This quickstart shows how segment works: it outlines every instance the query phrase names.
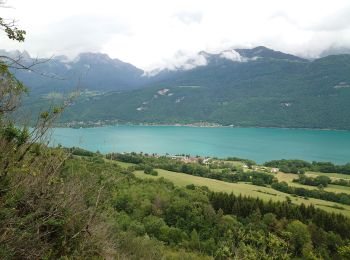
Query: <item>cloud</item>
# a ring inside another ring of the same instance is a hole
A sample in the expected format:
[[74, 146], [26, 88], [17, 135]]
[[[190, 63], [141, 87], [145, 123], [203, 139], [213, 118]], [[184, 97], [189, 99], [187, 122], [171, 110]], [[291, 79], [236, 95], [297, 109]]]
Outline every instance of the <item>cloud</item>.
[[241, 62], [244, 61], [244, 60], [239, 53], [234, 50], [227, 50], [229, 51], [225, 51], [220, 54], [220, 57], [233, 61], [237, 62]]
[[101, 50], [104, 43], [109, 41], [116, 34], [126, 35], [130, 34], [130, 28], [115, 18], [111, 16], [83, 15], [78, 16], [71, 16], [59, 21], [47, 25], [41, 33], [34, 33], [28, 37], [27, 41], [30, 41], [38, 49], [43, 49], [52, 54], [64, 54], [72, 57], [78, 53], [90, 51], [96, 52]]
[[181, 50], [179, 50], [172, 59], [166, 60], [164, 62], [164, 68], [166, 68], [170, 70], [189, 70], [199, 66], [203, 66], [207, 65], [207, 60], [204, 53], [192, 53]]
[[176, 52], [176, 53], [173, 57], [166, 59], [159, 63], [151, 69], [147, 70], [144, 74], [148, 76], [153, 76], [159, 73], [160, 71], [164, 70], [168, 70], [172, 71], [177, 70], [189, 70], [193, 69], [197, 67], [204, 66], [208, 64], [206, 53], [202, 52], [198, 53], [193, 53], [182, 50], [180, 50]]
[[189, 25], [193, 23], [200, 23], [202, 20], [202, 13], [198, 12], [189, 12], [183, 11], [175, 14], [174, 17], [181, 21], [183, 23], [187, 25]]
[[[334, 10], [327, 11], [310, 13], [306, 15], [299, 15], [291, 13], [288, 13], [288, 10], [279, 10], [273, 13], [268, 19], [277, 21], [281, 19], [290, 24], [296, 27], [301, 30], [307, 30], [315, 32], [320, 31], [337, 31], [346, 29], [350, 27], [350, 3], [346, 3], [341, 8]], [[319, 8], [322, 9], [322, 2]]]
[[[247, 48], [264, 45], [270, 48], [297, 55], [315, 57], [331, 46], [350, 48], [350, 0], [331, 1], [327, 0], [235, 0], [179, 0], [175, 1], [153, 0], [144, 1], [140, 0], [100, 0], [99, 2], [82, 0], [63, 0], [57, 1], [37, 0], [33, 1], [23, 0], [9, 0], [8, 4], [14, 7], [1, 10], [4, 17], [19, 19], [19, 25], [27, 30], [27, 39], [23, 45], [7, 40], [0, 34], [0, 47], [6, 49], [27, 49], [32, 56], [66, 55], [75, 56], [80, 52], [93, 51], [100, 51], [108, 54], [113, 58], [124, 60], [144, 69], [152, 69], [156, 67], [187, 67], [204, 65], [204, 58], [196, 54], [203, 51], [219, 53], [231, 47]], [[226, 58], [239, 59], [232, 53], [225, 53]], [[183, 57], [179, 56], [178, 50], [182, 50]], [[192, 60], [189, 64], [186, 60]]]
[[350, 28], [350, 4], [347, 4], [349, 5], [336, 12], [329, 15], [328, 15], [322, 19], [315, 21], [310, 25], [305, 28], [310, 30], [325, 31], [339, 31]]

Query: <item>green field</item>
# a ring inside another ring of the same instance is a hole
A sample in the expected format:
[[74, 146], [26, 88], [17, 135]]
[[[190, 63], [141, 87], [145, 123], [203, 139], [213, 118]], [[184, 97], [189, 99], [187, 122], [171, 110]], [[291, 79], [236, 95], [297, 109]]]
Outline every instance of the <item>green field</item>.
[[[279, 172], [276, 176], [278, 180], [278, 181], [282, 182], [283, 181], [287, 182], [290, 186], [298, 187], [308, 189], [318, 189], [318, 188], [314, 186], [304, 185], [299, 183], [293, 182], [293, 179], [297, 179], [298, 177], [298, 175], [297, 174], [285, 173]], [[327, 186], [329, 187], [324, 188], [325, 191], [339, 193], [346, 193], [350, 194], [350, 187], [348, 187], [337, 185], [333, 185], [331, 184]], [[312, 173], [314, 174], [307, 174], [310, 176], [325, 175], [327, 174], [316, 173]]]
[[122, 167], [122, 168], [126, 168], [125, 169], [131, 166], [133, 166], [136, 164], [124, 162], [119, 161], [111, 160], [106, 159], [106, 161], [113, 163], [115, 163]]
[[336, 173], [329, 173], [313, 172], [308, 172], [305, 174], [311, 177], [315, 177], [320, 175], [327, 176], [331, 178], [338, 179], [350, 179], [350, 175], [346, 174]]
[[345, 186], [335, 185], [330, 184], [327, 188], [325, 188], [326, 191], [335, 192], [337, 192], [350, 193], [350, 187]]
[[234, 166], [241, 166], [245, 165], [243, 162], [239, 161], [231, 161], [223, 160], [222, 162], [230, 164]]
[[117, 164], [124, 168], [127, 168], [131, 166], [134, 166], [136, 164], [123, 162], [118, 161]]
[[[350, 216], [350, 206], [318, 199], [311, 198], [307, 199], [300, 197], [294, 197], [288, 194], [283, 193], [267, 187], [261, 187], [246, 183], [232, 183], [181, 173], [168, 171], [161, 169], [157, 169], [158, 173], [158, 176], [153, 176], [144, 174], [143, 171], [136, 171], [134, 172], [137, 177], [144, 178], [158, 178], [163, 177], [171, 181], [176, 185], [181, 186], [185, 186], [189, 184], [193, 184], [197, 186], [206, 186], [213, 191], [220, 191], [230, 193], [240, 194], [248, 196], [257, 197], [261, 198], [265, 200], [282, 201], [286, 199], [286, 196], [290, 197], [293, 203], [298, 204], [304, 203], [306, 205], [312, 204], [327, 211], [331, 211], [344, 214], [345, 215]], [[317, 187], [303, 185], [292, 181], [299, 176], [295, 174], [285, 173], [280, 172], [276, 174], [278, 181], [286, 181], [290, 186], [299, 187], [307, 189], [317, 189]], [[346, 193], [350, 194], [350, 187], [346, 187], [337, 185], [330, 185], [324, 189], [325, 191], [339, 193]], [[306, 174], [310, 176], [325, 175], [334, 178], [350, 179], [350, 175], [339, 174], [333, 173], [329, 174], [327, 173], [309, 172]], [[117, 161], [113, 161], [122, 167], [127, 168], [135, 164]], [[241, 165], [241, 162], [229, 162], [237, 165]], [[223, 169], [217, 169], [218, 172]], [[334, 206], [338, 207], [340, 208], [334, 208]]]
[[[159, 178], [163, 177], [168, 180], [172, 181], [176, 185], [181, 186], [185, 186], [189, 184], [193, 184], [197, 186], [207, 186], [210, 190], [214, 191], [218, 191], [244, 195], [248, 196], [257, 197], [261, 198], [265, 200], [282, 201], [286, 199], [286, 196], [290, 197], [293, 203], [298, 204], [304, 203], [306, 205], [313, 204], [317, 207], [325, 210], [343, 214], [349, 216], [350, 216], [350, 206], [332, 202], [316, 199], [311, 198], [309, 199], [305, 199], [301, 197], [294, 197], [284, 193], [266, 187], [262, 187], [244, 183], [230, 183], [218, 180], [211, 179], [175, 172], [168, 171], [157, 168], [158, 176], [153, 176], [144, 174], [143, 171], [136, 171], [134, 172], [137, 177], [144, 178]], [[340, 207], [335, 209], [333, 206]]]

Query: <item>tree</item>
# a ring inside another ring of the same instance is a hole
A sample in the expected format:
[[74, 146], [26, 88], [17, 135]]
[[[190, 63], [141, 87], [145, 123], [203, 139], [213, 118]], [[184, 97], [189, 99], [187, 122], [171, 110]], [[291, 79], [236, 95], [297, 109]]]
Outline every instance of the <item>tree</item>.
[[339, 247], [338, 251], [339, 255], [343, 257], [345, 259], [350, 259], [350, 245], [347, 245]]
[[193, 249], [200, 250], [200, 241], [199, 236], [196, 230], [194, 228], [191, 233], [190, 247]]
[[295, 220], [288, 224], [286, 229], [290, 234], [290, 238], [291, 244], [294, 248], [294, 250], [296, 253], [296, 255], [302, 256], [304, 247], [308, 246], [310, 250], [310, 243], [312, 246], [311, 240], [311, 236], [308, 230], [307, 226], [298, 220]]
[[[167, 227], [163, 219], [153, 216], [149, 216], [144, 219], [144, 225], [147, 233], [152, 236], [159, 238], [162, 233], [162, 232], [161, 232], [164, 227]], [[164, 229], [163, 231], [164, 234]]]
[[275, 214], [271, 213], [266, 213], [263, 217], [263, 221], [265, 225], [266, 225], [269, 231], [276, 231], [278, 226], [278, 221]]
[[[1, 221], [0, 230], [0, 258], [9, 259], [61, 258], [53, 256], [54, 252], [58, 254], [64, 254], [84, 241], [84, 234], [90, 233], [89, 227], [91, 227], [99, 201], [101, 189], [96, 189], [96, 182], [93, 188], [98, 194], [93, 208], [81, 199], [87, 194], [82, 191], [83, 180], [75, 182], [73, 177], [68, 186], [63, 183], [62, 169], [70, 154], [63, 149], [47, 148], [46, 132], [51, 128], [52, 123], [63, 110], [67, 103], [60, 107], [53, 107], [39, 115], [36, 124], [30, 129], [19, 122], [13, 114], [20, 106], [21, 97], [27, 92], [26, 87], [11, 73], [10, 69], [29, 69], [26, 65], [21, 64], [20, 60], [0, 55], [0, 195], [1, 199], [0, 208]], [[17, 28], [14, 21], [10, 22], [0, 16], [0, 27], [9, 39], [20, 42], [25, 41], [25, 31]], [[68, 227], [66, 221], [69, 218], [73, 228]], [[83, 190], [92, 188], [86, 182]], [[0, 0], [0, 8], [5, 3]], [[67, 242], [74, 240], [71, 245]]]
[[[38, 118], [37, 123], [30, 132], [27, 127], [17, 127], [18, 122], [14, 122], [12, 113], [17, 110], [20, 104], [21, 98], [28, 90], [10, 71], [9, 68], [30, 69], [33, 64], [29, 67], [20, 63], [19, 59], [16, 60], [6, 56], [0, 56], [0, 180], [6, 176], [11, 168], [21, 169], [26, 155], [38, 142], [43, 140], [53, 121], [61, 114], [63, 110], [70, 102], [70, 100], [65, 101], [62, 107], [53, 107], [48, 110], [41, 113]], [[4, 31], [9, 39], [20, 42], [24, 42], [26, 33], [23, 29], [18, 29], [14, 20], [7, 22], [4, 18], [0, 17], [0, 29]], [[4, 7], [4, 1], [0, 1], [0, 7]]]
[[319, 185], [322, 185], [323, 187], [327, 187], [330, 182], [331, 184], [331, 179], [327, 176], [318, 176], [315, 178], [315, 182]]
[[[25, 39], [26, 31], [21, 29], [18, 29], [14, 20], [6, 21], [4, 18], [0, 17], [0, 28], [6, 33], [8, 38], [19, 42], [23, 42]], [[1, 0], [0, 1], [0, 7], [4, 7], [5, 2]]]

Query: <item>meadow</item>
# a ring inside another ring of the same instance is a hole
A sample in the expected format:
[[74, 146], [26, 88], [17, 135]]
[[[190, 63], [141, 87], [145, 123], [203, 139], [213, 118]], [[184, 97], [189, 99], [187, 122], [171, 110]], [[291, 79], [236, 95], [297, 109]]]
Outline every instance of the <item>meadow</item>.
[[[311, 186], [305, 185], [295, 182], [293, 182], [293, 180], [298, 178], [298, 175], [290, 173], [286, 173], [280, 172], [276, 174], [278, 181], [283, 181], [287, 182], [290, 186], [299, 187], [307, 189], [319, 189], [315, 186]], [[343, 174], [330, 173], [328, 176], [327, 173], [319, 173], [314, 172], [312, 173], [306, 173], [306, 175], [311, 177], [322, 176], [327, 176], [331, 178], [332, 179], [349, 179], [350, 177], [349, 175]], [[325, 191], [339, 193], [345, 193], [350, 194], [350, 187], [343, 186], [330, 184], [327, 187], [323, 188]], [[338, 176], [339, 177], [334, 177], [334, 175]]]
[[[175, 172], [168, 171], [161, 169], [156, 169], [158, 173], [158, 176], [153, 176], [145, 174], [141, 171], [135, 171], [134, 174], [138, 177], [143, 179], [148, 178], [154, 179], [162, 177], [174, 183], [175, 185], [183, 187], [187, 185], [193, 184], [197, 186], [207, 186], [210, 190], [220, 192], [234, 193], [236, 195], [240, 195], [238, 194], [254, 197], [258, 197], [264, 200], [283, 201], [288, 197], [290, 198], [292, 202], [298, 205], [303, 204], [308, 205], [312, 204], [319, 208], [320, 208], [329, 212], [341, 213], [350, 217], [350, 206], [318, 199], [310, 198], [297, 197], [284, 193], [280, 192], [268, 187], [261, 187], [246, 183], [232, 183], [196, 176]], [[348, 188], [346, 187], [332, 187], [337, 185], [332, 185], [329, 189], [339, 190], [339, 188]], [[304, 187], [309, 187], [305, 185], [301, 185]], [[281, 177], [283, 173], [279, 173]]]
[[322, 176], [327, 176], [334, 179], [350, 179], [350, 175], [346, 174], [336, 173], [330, 173], [314, 172], [306, 172], [306, 176], [307, 175], [311, 177]]

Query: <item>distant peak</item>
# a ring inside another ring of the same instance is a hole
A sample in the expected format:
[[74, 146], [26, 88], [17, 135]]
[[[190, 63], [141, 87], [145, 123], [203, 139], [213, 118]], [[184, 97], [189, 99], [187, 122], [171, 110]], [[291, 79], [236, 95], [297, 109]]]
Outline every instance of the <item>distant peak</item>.
[[72, 61], [76, 63], [78, 62], [82, 62], [90, 64], [106, 63], [110, 63], [112, 60], [107, 54], [90, 52], [84, 52], [86, 53], [81, 53]]
[[325, 57], [331, 55], [335, 55], [350, 54], [350, 49], [349, 47], [341, 46], [331, 46], [331, 47], [323, 51], [319, 56], [321, 57]]
[[240, 55], [249, 58], [264, 58], [279, 59], [283, 60], [300, 61], [305, 61], [305, 59], [299, 57], [294, 55], [285, 53], [268, 48], [264, 46], [258, 46], [256, 47], [248, 49], [244, 49], [246, 48], [235, 49]]
[[101, 53], [90, 52], [86, 52], [84, 53], [80, 53], [78, 56], [78, 57], [83, 58], [90, 58], [97, 59], [110, 60], [110, 58], [107, 54]]
[[206, 58], [211, 56], [212, 54], [209, 53], [205, 51], [202, 51], [198, 52], [198, 56], [199, 55], [206, 57]]
[[25, 51], [14, 50], [12, 51], [0, 50], [0, 55], [7, 56], [11, 58], [14, 58], [19, 59], [17, 58], [26, 59], [30, 59], [31, 57], [28, 52], [24, 50]]
[[267, 47], [263, 46], [258, 46], [251, 49], [254, 50], [266, 50], [275, 51]]
[[69, 62], [69, 58], [67, 56], [63, 55], [57, 55], [59, 56], [54, 56], [54, 59], [62, 62]]

